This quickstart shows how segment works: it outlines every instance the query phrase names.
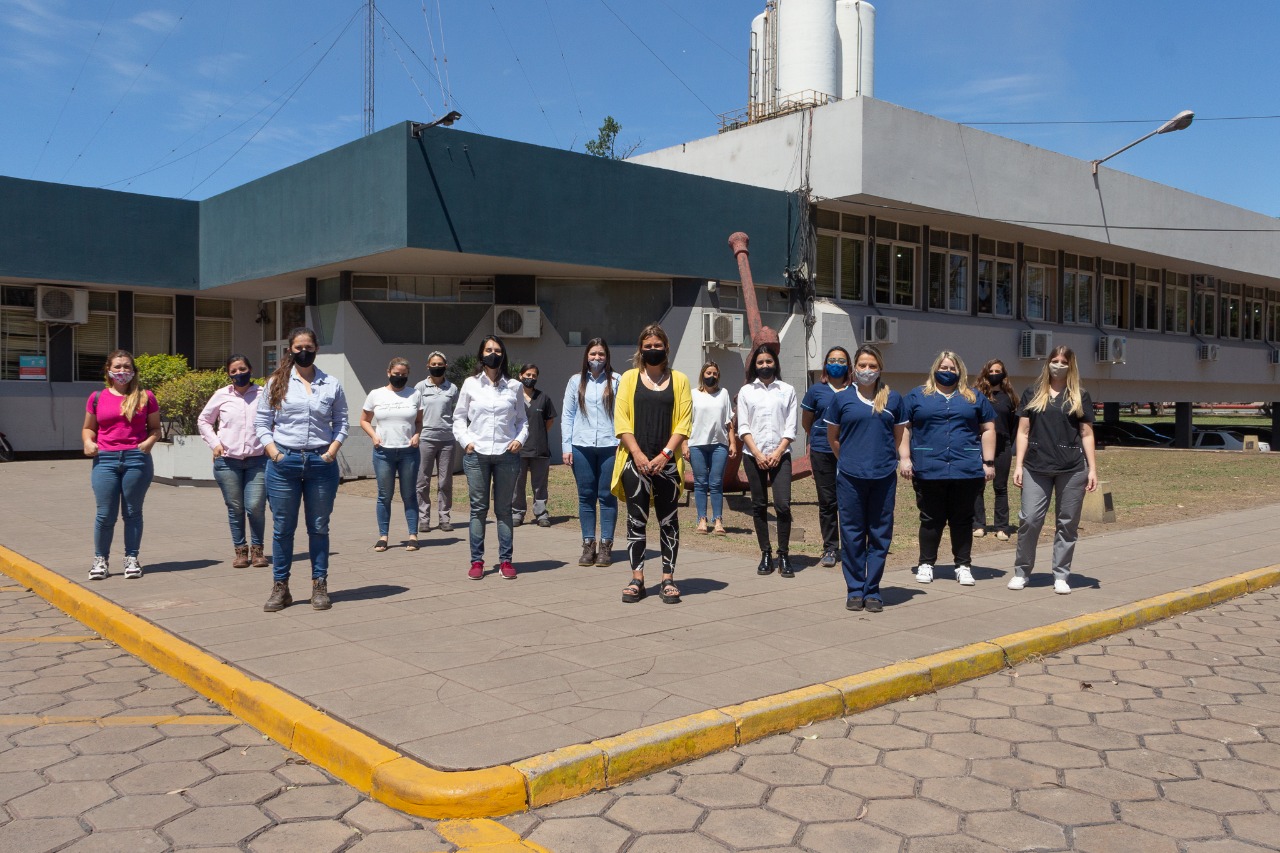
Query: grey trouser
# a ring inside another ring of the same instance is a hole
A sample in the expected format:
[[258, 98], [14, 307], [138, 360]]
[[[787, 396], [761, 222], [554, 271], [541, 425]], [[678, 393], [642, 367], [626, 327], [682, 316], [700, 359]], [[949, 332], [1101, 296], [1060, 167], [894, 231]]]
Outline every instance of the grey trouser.
[[516, 481], [512, 505], [513, 517], [522, 523], [527, 513], [526, 483], [531, 478], [534, 501], [533, 506], [533, 516], [535, 520], [548, 516], [547, 504], [548, 494], [548, 479], [550, 458], [520, 458], [520, 470]]
[[433, 472], [437, 473], [438, 524], [451, 521], [453, 466], [456, 442], [451, 438], [447, 441], [421, 441], [419, 446], [420, 466], [416, 486], [419, 508], [419, 530], [424, 532], [430, 528], [431, 496], [431, 481]]
[[1087, 469], [1055, 475], [1023, 471], [1022, 498], [1015, 563], [1015, 575], [1028, 578], [1034, 568], [1037, 542], [1046, 517], [1051, 496], [1055, 497], [1056, 515], [1056, 528], [1053, 550], [1053, 572], [1055, 579], [1065, 580], [1069, 578], [1088, 475]]

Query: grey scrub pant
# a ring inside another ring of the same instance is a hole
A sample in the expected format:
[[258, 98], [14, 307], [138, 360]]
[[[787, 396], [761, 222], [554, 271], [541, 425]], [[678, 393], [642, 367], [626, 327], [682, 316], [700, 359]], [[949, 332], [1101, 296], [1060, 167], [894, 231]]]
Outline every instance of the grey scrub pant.
[[1069, 578], [1088, 475], [1087, 469], [1083, 468], [1078, 471], [1058, 474], [1045, 474], [1024, 470], [1023, 475], [1022, 498], [1015, 563], [1015, 575], [1027, 578], [1034, 568], [1037, 542], [1047, 514], [1050, 498], [1055, 497], [1056, 519], [1052, 567], [1055, 580], [1065, 580]]
[[549, 457], [520, 458], [520, 469], [516, 481], [512, 503], [513, 523], [522, 524], [527, 513], [526, 483], [531, 479], [533, 495], [533, 520], [549, 517], [547, 506], [548, 494], [548, 479], [550, 463]]
[[419, 448], [420, 464], [416, 487], [419, 510], [419, 531], [425, 532], [430, 529], [431, 495], [431, 480], [434, 472], [437, 476], [438, 524], [451, 522], [453, 466], [456, 445], [451, 437], [448, 441], [435, 441], [421, 440]]

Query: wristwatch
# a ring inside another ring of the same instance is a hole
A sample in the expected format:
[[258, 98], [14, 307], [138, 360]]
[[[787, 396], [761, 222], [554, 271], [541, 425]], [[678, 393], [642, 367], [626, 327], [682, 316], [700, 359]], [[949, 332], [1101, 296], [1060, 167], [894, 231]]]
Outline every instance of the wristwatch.
[[984, 459], [983, 461], [983, 465], [989, 465], [994, 466], [995, 464], [995, 460], [993, 459], [987, 460], [989, 459]]
[[670, 448], [664, 447], [660, 452], [669, 460], [674, 459], [674, 452]]

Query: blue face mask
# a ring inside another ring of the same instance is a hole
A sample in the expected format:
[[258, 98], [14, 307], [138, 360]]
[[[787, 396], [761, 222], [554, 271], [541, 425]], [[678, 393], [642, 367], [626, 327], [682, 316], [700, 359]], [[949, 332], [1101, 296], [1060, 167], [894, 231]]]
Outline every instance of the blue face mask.
[[848, 373], [848, 366], [844, 364], [832, 364], [828, 363], [825, 367], [826, 372], [829, 377], [836, 379], [843, 379]]
[[231, 381], [238, 387], [246, 387], [252, 382], [252, 378], [251, 374], [246, 372], [231, 375]]
[[953, 386], [959, 381], [959, 374], [954, 371], [939, 370], [934, 372], [934, 380], [938, 385], [948, 387]]

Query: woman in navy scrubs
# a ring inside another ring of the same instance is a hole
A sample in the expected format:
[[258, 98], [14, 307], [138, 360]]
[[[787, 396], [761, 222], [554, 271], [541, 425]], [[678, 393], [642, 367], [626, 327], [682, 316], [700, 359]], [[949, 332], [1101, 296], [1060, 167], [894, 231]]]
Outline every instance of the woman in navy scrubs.
[[839, 545], [839, 530], [836, 487], [837, 467], [836, 457], [827, 440], [827, 426], [823, 417], [833, 398], [850, 387], [852, 363], [848, 350], [841, 346], [835, 346], [829, 349], [824, 359], [824, 380], [809, 386], [801, 404], [801, 421], [803, 429], [809, 437], [809, 456], [818, 497], [819, 523], [823, 545], [823, 551], [820, 563], [823, 567], [835, 567]]
[[837, 458], [836, 485], [839, 510], [842, 566], [847, 588], [846, 609], [880, 612], [883, 606], [879, 587], [892, 537], [896, 492], [897, 447], [903, 439], [905, 418], [900, 395], [882, 381], [883, 360], [876, 347], [865, 345], [857, 349], [853, 358], [853, 382], [849, 390], [833, 395], [824, 415], [826, 436]]
[[935, 358], [925, 384], [909, 392], [904, 399], [907, 439], [899, 444], [900, 473], [914, 485], [920, 517], [919, 554], [916, 578], [919, 583], [932, 583], [943, 529], [949, 527], [957, 582], [972, 587], [971, 557], [975, 499], [995, 473], [995, 411], [986, 397], [973, 393], [963, 362], [956, 353], [944, 350]]

